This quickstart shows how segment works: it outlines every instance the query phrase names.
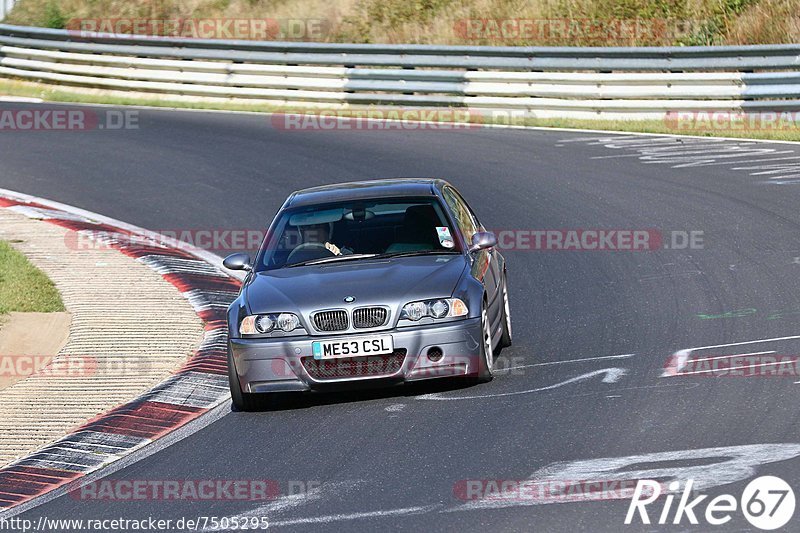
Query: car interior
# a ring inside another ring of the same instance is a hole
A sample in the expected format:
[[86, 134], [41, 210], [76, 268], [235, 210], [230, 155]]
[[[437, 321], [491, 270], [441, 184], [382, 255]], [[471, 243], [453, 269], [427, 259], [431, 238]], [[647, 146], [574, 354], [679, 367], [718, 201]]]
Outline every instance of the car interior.
[[[313, 227], [328, 226], [321, 233], [323, 237], [327, 234], [325, 241], [338, 247], [343, 255], [354, 254], [387, 254], [422, 251], [449, 251], [456, 247], [452, 229], [446, 219], [440, 205], [430, 201], [411, 203], [389, 203], [384, 202], [362, 202], [333, 209], [317, 209], [314, 216], [293, 216], [289, 218], [275, 247], [264, 255], [265, 267], [274, 268], [335, 256], [322, 242], [308, 242], [308, 237], [304, 238], [303, 230]], [[445, 237], [440, 237], [441, 228], [446, 228]]]

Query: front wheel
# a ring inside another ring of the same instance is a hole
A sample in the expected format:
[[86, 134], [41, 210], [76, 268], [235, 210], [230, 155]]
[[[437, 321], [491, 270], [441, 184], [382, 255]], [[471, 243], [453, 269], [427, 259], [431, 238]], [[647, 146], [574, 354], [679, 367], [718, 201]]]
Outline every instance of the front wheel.
[[483, 383], [493, 380], [493, 367], [494, 361], [492, 336], [491, 331], [491, 326], [489, 322], [485, 302], [481, 310], [481, 329], [482, 331], [480, 351], [479, 356], [477, 381]]
[[508, 293], [507, 277], [504, 273], [503, 277], [502, 292], [502, 302], [503, 306], [502, 315], [502, 329], [501, 336], [498, 348], [500, 349], [512, 346], [512, 340], [511, 317]]
[[256, 399], [252, 393], [243, 393], [235, 368], [232, 356], [229, 349], [227, 358], [228, 366], [229, 385], [231, 394], [232, 402], [236, 410], [241, 411], [252, 411], [256, 409], [257, 405]]

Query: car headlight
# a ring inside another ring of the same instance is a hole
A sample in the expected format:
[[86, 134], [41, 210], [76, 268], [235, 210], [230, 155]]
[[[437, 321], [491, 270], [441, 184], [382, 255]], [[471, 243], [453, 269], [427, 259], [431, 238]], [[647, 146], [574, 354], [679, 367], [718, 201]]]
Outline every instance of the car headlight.
[[260, 315], [256, 317], [255, 324], [256, 331], [263, 333], [267, 333], [272, 331], [275, 327], [276, 321], [273, 316], [267, 315]]
[[277, 318], [277, 327], [285, 332], [289, 332], [300, 327], [300, 323], [298, 318], [296, 315], [289, 313], [281, 313]]
[[240, 325], [240, 334], [245, 335], [266, 334], [278, 330], [285, 332], [290, 332], [300, 327], [300, 322], [298, 317], [291, 313], [280, 313], [274, 314], [251, 315], [244, 318]]
[[439, 319], [444, 318], [450, 318], [466, 316], [468, 313], [468, 309], [465, 303], [461, 300], [457, 298], [451, 298], [447, 299], [438, 299], [414, 302], [408, 303], [403, 307], [400, 318], [417, 321], [425, 317], [430, 317]]

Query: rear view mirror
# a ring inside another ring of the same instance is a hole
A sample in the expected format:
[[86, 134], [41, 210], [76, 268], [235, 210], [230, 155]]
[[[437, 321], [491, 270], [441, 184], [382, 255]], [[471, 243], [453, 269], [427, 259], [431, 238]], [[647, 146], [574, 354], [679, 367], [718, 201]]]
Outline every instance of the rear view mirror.
[[477, 232], [472, 236], [471, 245], [468, 251], [472, 252], [492, 248], [497, 245], [497, 239], [494, 233], [490, 232]]
[[240, 270], [249, 271], [253, 269], [250, 263], [250, 256], [245, 253], [236, 253], [228, 256], [223, 260], [223, 266], [230, 270]]

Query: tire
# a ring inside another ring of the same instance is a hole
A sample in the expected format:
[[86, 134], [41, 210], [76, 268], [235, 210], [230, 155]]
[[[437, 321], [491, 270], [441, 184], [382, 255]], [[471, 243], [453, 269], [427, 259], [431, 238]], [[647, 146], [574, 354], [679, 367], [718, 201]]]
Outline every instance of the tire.
[[484, 301], [481, 311], [481, 327], [482, 331], [481, 342], [481, 347], [479, 352], [479, 356], [477, 380], [480, 383], [485, 383], [491, 381], [494, 377], [493, 373], [494, 355], [492, 345], [491, 325], [489, 322], [486, 308], [486, 304]]
[[504, 273], [503, 278], [502, 296], [503, 300], [502, 321], [502, 329], [500, 341], [498, 347], [498, 352], [504, 348], [512, 346], [512, 340], [511, 317], [508, 295], [507, 278]]
[[228, 366], [228, 370], [229, 384], [233, 406], [237, 411], [252, 411], [257, 409], [257, 402], [254, 394], [243, 392], [236, 372], [232, 356], [229, 349], [227, 358]]

